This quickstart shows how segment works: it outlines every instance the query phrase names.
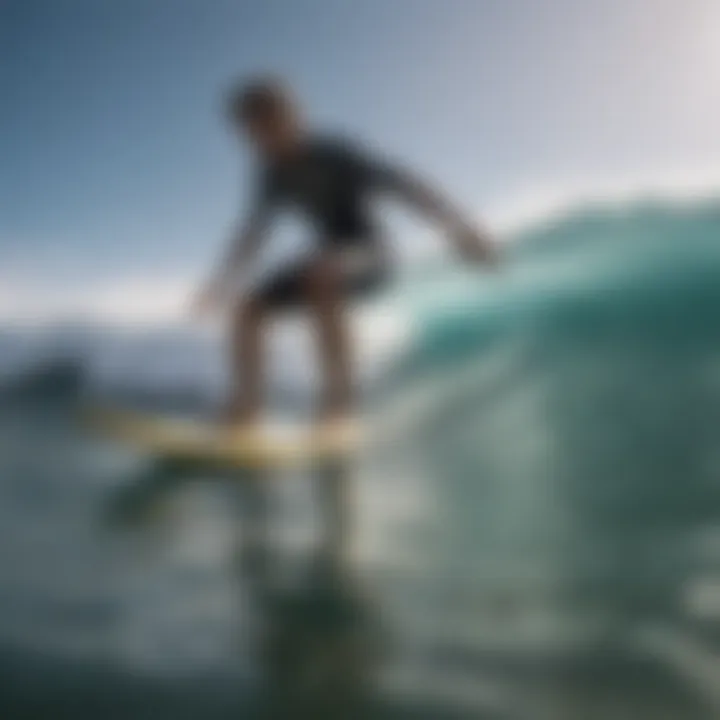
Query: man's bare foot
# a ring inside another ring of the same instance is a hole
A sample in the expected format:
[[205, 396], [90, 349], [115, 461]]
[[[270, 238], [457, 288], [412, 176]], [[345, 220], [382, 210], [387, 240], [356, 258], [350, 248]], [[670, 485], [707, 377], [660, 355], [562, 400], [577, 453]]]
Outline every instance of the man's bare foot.
[[356, 437], [358, 428], [357, 420], [352, 407], [348, 404], [329, 404], [320, 408], [316, 416], [315, 423], [315, 431], [326, 437], [329, 436], [336, 438], [340, 441], [346, 440], [351, 441]]

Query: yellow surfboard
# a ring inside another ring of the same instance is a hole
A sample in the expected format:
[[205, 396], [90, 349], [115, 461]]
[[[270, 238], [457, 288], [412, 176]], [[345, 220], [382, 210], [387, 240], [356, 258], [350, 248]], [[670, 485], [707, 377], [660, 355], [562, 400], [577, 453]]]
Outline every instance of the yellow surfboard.
[[105, 436], [162, 459], [214, 464], [243, 469], [280, 468], [316, 464], [324, 461], [346, 459], [361, 446], [362, 439], [359, 423], [345, 423], [341, 425], [317, 427], [310, 425], [280, 425], [249, 431], [236, 431], [213, 423], [168, 416], [145, 414], [133, 411], [104, 409], [92, 411], [89, 417], [92, 428]]

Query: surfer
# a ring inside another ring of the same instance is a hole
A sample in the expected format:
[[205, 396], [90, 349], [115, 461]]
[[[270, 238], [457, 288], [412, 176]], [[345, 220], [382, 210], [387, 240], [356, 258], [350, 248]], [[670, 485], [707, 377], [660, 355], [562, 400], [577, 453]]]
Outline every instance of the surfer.
[[438, 223], [448, 234], [466, 261], [493, 264], [497, 256], [492, 241], [440, 194], [411, 174], [381, 160], [347, 140], [311, 133], [291, 92], [275, 79], [260, 78], [232, 89], [228, 99], [228, 111], [233, 128], [249, 141], [260, 160], [251, 212], [236, 233], [221, 264], [197, 296], [194, 306], [199, 313], [214, 311], [235, 295], [238, 270], [253, 260], [263, 240], [274, 212], [285, 207], [299, 211], [314, 225], [318, 245], [313, 254], [278, 272], [259, 286], [234, 299], [231, 329], [232, 392], [224, 419], [235, 428], [251, 429], [258, 419], [262, 403], [262, 335], [267, 319], [284, 310], [299, 309], [307, 312], [318, 330], [324, 391], [320, 406], [320, 421], [337, 427], [338, 421], [349, 418], [352, 410], [351, 352], [345, 313], [348, 301], [373, 293], [389, 279], [391, 267], [382, 236], [371, 210], [372, 196], [379, 192], [395, 196]]

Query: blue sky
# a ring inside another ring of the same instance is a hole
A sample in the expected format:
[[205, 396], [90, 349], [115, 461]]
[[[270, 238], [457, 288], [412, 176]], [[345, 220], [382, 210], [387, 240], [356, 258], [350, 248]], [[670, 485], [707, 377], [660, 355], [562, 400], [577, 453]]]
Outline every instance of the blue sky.
[[[433, 177], [478, 217], [542, 189], [605, 186], [639, 178], [679, 178], [706, 173], [720, 162], [718, 137], [720, 53], [713, 28], [720, 27], [720, 6], [710, 0], [314, 0], [2, 0], [0, 14], [0, 304], [9, 302], [23, 290], [73, 293], [84, 287], [114, 287], [103, 303], [123, 302], [122, 277], [141, 295], [154, 285], [172, 291], [174, 279], [201, 279], [243, 205], [248, 165], [219, 114], [222, 92], [233, 79], [268, 69], [289, 77], [317, 124], [354, 133]], [[413, 233], [404, 225], [399, 231], [409, 245]]]

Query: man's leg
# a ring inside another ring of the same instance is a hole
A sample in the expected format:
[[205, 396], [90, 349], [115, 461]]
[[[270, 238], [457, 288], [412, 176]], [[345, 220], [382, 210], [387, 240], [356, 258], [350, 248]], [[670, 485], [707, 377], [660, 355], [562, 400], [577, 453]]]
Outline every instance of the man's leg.
[[352, 401], [353, 397], [352, 358], [349, 327], [347, 321], [346, 304], [342, 284], [342, 276], [333, 257], [319, 259], [308, 272], [308, 295], [318, 334], [323, 382], [322, 415], [324, 419], [332, 419], [347, 416], [352, 409]]
[[231, 318], [230, 350], [231, 396], [226, 415], [226, 422], [244, 424], [256, 421], [261, 408], [264, 378], [263, 369], [263, 337], [266, 320], [266, 309], [261, 299], [246, 298], [238, 304]]

